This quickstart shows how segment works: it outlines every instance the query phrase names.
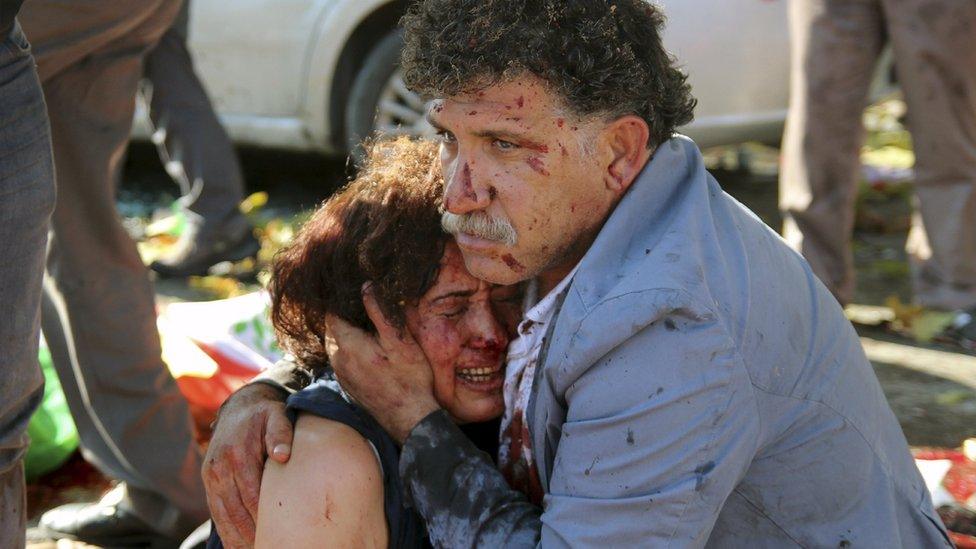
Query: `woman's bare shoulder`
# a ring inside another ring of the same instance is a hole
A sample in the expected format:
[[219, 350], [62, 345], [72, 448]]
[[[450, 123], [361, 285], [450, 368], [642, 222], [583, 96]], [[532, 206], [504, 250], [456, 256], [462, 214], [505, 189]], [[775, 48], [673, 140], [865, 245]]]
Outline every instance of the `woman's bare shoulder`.
[[283, 465], [269, 460], [266, 473], [279, 469], [285, 474], [299, 474], [304, 481], [314, 483], [318, 489], [325, 489], [337, 496], [356, 497], [362, 496], [366, 487], [379, 487], [382, 494], [382, 476], [379, 462], [370, 443], [353, 428], [337, 421], [308, 414], [300, 414], [296, 425], [290, 461]]
[[294, 460], [296, 452], [302, 453], [299, 459], [308, 459], [318, 462], [327, 460], [331, 463], [348, 463], [347, 473], [379, 477], [381, 472], [379, 462], [370, 442], [352, 427], [337, 421], [308, 414], [301, 414], [296, 422], [291, 461]]
[[379, 462], [370, 443], [354, 429], [343, 423], [303, 413], [296, 423], [291, 457], [285, 465], [268, 460], [262, 482], [258, 521], [258, 541], [291, 542], [299, 543], [326, 534], [333, 540], [345, 539], [357, 544], [385, 546], [387, 531], [385, 517], [382, 473]]

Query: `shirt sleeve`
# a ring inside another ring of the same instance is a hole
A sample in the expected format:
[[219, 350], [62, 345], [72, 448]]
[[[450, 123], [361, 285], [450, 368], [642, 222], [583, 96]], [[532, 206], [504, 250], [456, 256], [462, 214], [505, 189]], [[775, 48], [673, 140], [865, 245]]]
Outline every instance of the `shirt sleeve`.
[[555, 453], [543, 510], [528, 504], [522, 495], [509, 489], [489, 459], [467, 443], [445, 415], [427, 417], [411, 434], [405, 444], [401, 465], [403, 479], [437, 546], [474, 547], [504, 546], [511, 547], [646, 546], [703, 547], [726, 499], [745, 474], [755, 453], [760, 425], [751, 384], [735, 346], [714, 316], [686, 315], [678, 309], [660, 317], [607, 354], [571, 383], [565, 393], [567, 415]]
[[277, 389], [283, 392], [284, 396], [300, 391], [312, 383], [324, 370], [304, 366], [295, 361], [285, 359], [279, 361], [269, 368], [263, 371], [253, 379], [250, 383], [261, 383]]
[[478, 450], [444, 411], [440, 410], [429, 415], [414, 428], [403, 445], [400, 458], [400, 472], [406, 496], [425, 520], [432, 545], [436, 547], [534, 547], [539, 537], [541, 509], [529, 503], [524, 495], [510, 488], [487, 454]]

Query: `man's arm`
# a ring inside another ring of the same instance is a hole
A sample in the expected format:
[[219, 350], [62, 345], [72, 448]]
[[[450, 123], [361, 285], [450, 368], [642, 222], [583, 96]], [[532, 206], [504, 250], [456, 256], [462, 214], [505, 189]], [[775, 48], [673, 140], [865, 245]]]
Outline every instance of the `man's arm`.
[[752, 384], [737, 348], [719, 320], [708, 311], [696, 310], [673, 308], [594, 364], [565, 391], [568, 408], [552, 470], [543, 518], [542, 545], [590, 546], [595, 545], [704, 547], [726, 500], [745, 475], [758, 449], [761, 425]]
[[292, 426], [284, 412], [284, 402], [289, 394], [307, 386], [314, 378], [315, 372], [291, 361], [281, 361], [230, 396], [221, 407], [208, 448], [202, 471], [209, 507], [218, 531], [227, 547], [244, 547], [253, 545], [258, 505], [258, 498], [265, 462], [269, 456], [280, 463], [287, 462], [291, 454]]
[[533, 547], [537, 544], [541, 527], [540, 516], [543, 510], [528, 502], [524, 494], [510, 488], [488, 455], [477, 449], [443, 410], [430, 414], [413, 429], [403, 445], [400, 460], [400, 474], [408, 498], [427, 523], [432, 543], [435, 547]]
[[442, 412], [430, 415], [414, 428], [404, 444], [401, 465], [402, 479], [418, 510], [426, 518], [434, 545], [469, 547], [593, 546], [598, 544], [616, 546], [678, 545], [684, 547], [703, 547], [728, 495], [746, 473], [756, 449], [759, 425], [751, 384], [733, 343], [714, 316], [683, 315], [679, 309], [657, 319], [584, 372], [566, 392], [567, 416], [554, 460], [544, 513], [508, 487], [489, 459], [468, 443]]

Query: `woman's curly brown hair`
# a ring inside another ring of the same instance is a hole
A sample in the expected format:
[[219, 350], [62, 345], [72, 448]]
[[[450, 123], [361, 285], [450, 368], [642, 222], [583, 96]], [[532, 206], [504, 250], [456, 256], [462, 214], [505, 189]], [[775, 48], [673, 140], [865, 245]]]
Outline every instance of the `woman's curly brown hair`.
[[676, 61], [663, 47], [660, 34], [665, 20], [660, 10], [643, 0], [423, 0], [414, 4], [401, 22], [405, 30], [405, 46], [400, 64], [408, 87], [429, 97], [442, 97], [477, 91], [529, 71], [547, 83], [578, 116], [598, 115], [612, 118], [632, 114], [642, 117], [650, 127], [650, 147], [670, 139], [677, 127], [692, 121], [695, 104], [686, 75], [676, 67]]
[[442, 190], [436, 144], [403, 137], [395, 140], [380, 141], [369, 147], [363, 167], [357, 177], [323, 204], [300, 230], [293, 243], [275, 257], [269, 289], [272, 300], [271, 318], [280, 346], [307, 366], [326, 365], [327, 359], [323, 343], [325, 316], [331, 314], [365, 330], [376, 331], [363, 307], [361, 290], [364, 283], [371, 280], [379, 306], [390, 320], [402, 328], [404, 320], [403, 307], [418, 300], [435, 281], [447, 236], [441, 229], [439, 210]]

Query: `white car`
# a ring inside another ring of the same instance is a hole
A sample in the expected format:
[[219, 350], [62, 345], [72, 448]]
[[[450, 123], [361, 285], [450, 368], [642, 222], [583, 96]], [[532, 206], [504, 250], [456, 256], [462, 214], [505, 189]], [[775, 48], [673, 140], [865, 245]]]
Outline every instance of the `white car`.
[[[396, 68], [401, 39], [395, 27], [407, 3], [401, 0], [237, 0], [230, 4], [223, 0], [192, 0], [190, 26], [190, 45], [198, 70], [221, 117], [236, 143], [341, 154], [375, 129], [391, 132], [423, 133], [428, 130], [423, 118], [424, 101], [405, 88]], [[789, 50], [785, 0], [659, 0], [669, 19], [664, 41], [688, 72], [699, 103], [695, 122], [682, 130], [704, 146], [748, 141], [779, 142], [788, 103]]]

